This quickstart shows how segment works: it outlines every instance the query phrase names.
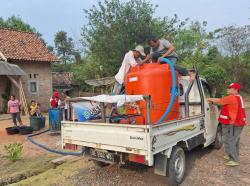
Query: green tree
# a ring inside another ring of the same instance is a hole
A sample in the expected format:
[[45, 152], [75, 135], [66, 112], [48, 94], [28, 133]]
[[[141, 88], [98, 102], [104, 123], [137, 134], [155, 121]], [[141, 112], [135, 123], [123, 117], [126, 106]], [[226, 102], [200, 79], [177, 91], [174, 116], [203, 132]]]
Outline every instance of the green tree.
[[248, 53], [250, 49], [250, 26], [243, 26], [239, 27], [233, 26], [229, 26], [221, 29], [217, 31], [216, 36], [220, 42], [221, 42], [223, 51], [227, 57], [226, 57], [223, 65], [226, 71], [230, 74], [231, 78], [231, 80], [239, 82], [240, 84], [244, 84], [244, 80], [250, 78], [248, 75], [249, 61], [245, 56], [243, 55]]
[[227, 83], [228, 77], [227, 79], [227, 74], [223, 68], [218, 65], [212, 65], [214, 66], [206, 67], [202, 73], [202, 74], [209, 84], [211, 86], [213, 94], [214, 95], [217, 97], [219, 97], [221, 96], [221, 92], [226, 88], [224, 88], [226, 83]]
[[163, 23], [158, 22], [158, 19], [152, 17], [155, 10], [156, 6], [152, 5], [149, 1], [141, 0], [129, 1], [124, 3], [118, 0], [114, 0], [110, 1], [105, 0], [104, 2], [99, 2], [97, 6], [93, 6], [90, 10], [85, 10], [86, 16], [90, 22], [82, 29], [82, 43], [85, 48], [96, 62], [102, 64], [104, 71], [103, 75], [106, 76], [114, 75], [117, 71], [121, 63], [125, 53], [133, 48], [137, 44], [144, 44], [147, 37], [152, 34], [156, 34], [161, 33], [157, 30]]
[[[180, 20], [176, 14], [171, 18], [167, 17], [157, 18], [153, 15], [157, 10], [157, 6], [153, 5], [151, 1], [143, 0], [127, 1], [122, 3], [118, 0], [105, 0], [99, 2], [97, 6], [94, 6], [88, 10], [84, 10], [89, 22], [82, 29], [82, 36], [81, 41], [86, 51], [87, 59], [81, 67], [77, 66], [78, 73], [74, 73], [82, 80], [85, 79], [102, 77], [103, 76], [112, 76], [117, 72], [125, 53], [133, 48], [138, 44], [144, 45], [147, 49], [146, 38], [150, 35], [155, 35], [160, 38], [163, 37], [167, 39], [175, 45], [178, 53], [184, 66], [190, 68], [195, 64], [198, 68], [199, 72], [205, 77], [212, 86], [213, 90], [217, 95], [221, 93], [221, 87], [228, 81], [237, 81], [245, 87], [250, 87], [250, 82], [246, 80], [250, 78], [249, 66], [250, 34], [250, 26], [239, 27], [231, 26], [217, 29], [213, 32], [207, 32], [206, 29], [207, 22], [190, 21], [190, 19]], [[99, 71], [101, 65], [104, 71]], [[88, 72], [93, 69], [93, 74]], [[221, 45], [214, 46], [219, 42]]]
[[55, 45], [56, 52], [58, 56], [64, 64], [66, 67], [66, 63], [68, 62], [72, 62], [73, 61], [74, 53], [75, 52], [73, 40], [72, 38], [67, 36], [67, 32], [63, 31], [60, 31], [56, 33], [54, 41]]
[[199, 21], [192, 22], [188, 25], [187, 24], [188, 19], [186, 19], [184, 25], [187, 25], [185, 28], [180, 27], [174, 36], [174, 43], [176, 47], [181, 59], [186, 60], [190, 59], [194, 53], [201, 52], [209, 46], [209, 36], [206, 31], [205, 29], [206, 29], [207, 22], [204, 21], [203, 23], [197, 22]]
[[79, 83], [80, 87], [83, 91], [87, 91], [91, 90], [91, 87], [84, 82], [85, 80], [90, 79], [97, 79], [103, 77], [103, 71], [102, 64], [99, 63], [94, 60], [96, 59], [92, 56], [90, 56], [85, 59], [84, 63], [78, 64], [77, 63], [73, 65], [72, 69], [74, 76], [75, 80]]
[[54, 47], [50, 45], [47, 45], [48, 50], [53, 53], [54, 53]]
[[222, 57], [217, 47], [215, 46], [211, 46], [213, 47], [208, 48], [207, 57], [207, 63], [211, 65], [211, 64], [215, 64], [219, 62]]
[[98, 63], [102, 64], [104, 70], [103, 75], [108, 76], [113, 75], [117, 72], [125, 53], [135, 47], [135, 45], [140, 44], [144, 45], [147, 52], [148, 47], [146, 43], [146, 40], [149, 35], [155, 35], [160, 38], [163, 37], [174, 42], [178, 40], [176, 36], [185, 26], [188, 22], [189, 18], [181, 21], [176, 14], [171, 18], [167, 17], [159, 18], [155, 18], [154, 14], [156, 10], [157, 6], [153, 5], [150, 1], [144, 0], [131, 0], [124, 3], [117, 0], [112, 0], [110, 1], [106, 0], [102, 2], [99, 2], [97, 6], [94, 6], [90, 9], [84, 11], [89, 21], [82, 30], [82, 43], [89, 55], [93, 55], [92, 59], [93, 59]]

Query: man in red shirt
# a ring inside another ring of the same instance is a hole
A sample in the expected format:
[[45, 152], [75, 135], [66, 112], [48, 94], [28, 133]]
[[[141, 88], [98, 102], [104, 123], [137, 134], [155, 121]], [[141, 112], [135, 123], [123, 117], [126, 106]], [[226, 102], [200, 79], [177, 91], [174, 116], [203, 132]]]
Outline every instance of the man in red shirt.
[[243, 128], [246, 123], [245, 120], [245, 110], [242, 97], [239, 95], [240, 85], [237, 83], [231, 83], [227, 88], [227, 94], [229, 95], [222, 98], [210, 98], [209, 97], [208, 102], [212, 104], [214, 103], [222, 106], [220, 114], [218, 120], [222, 127], [223, 142], [224, 144], [225, 150], [227, 154], [223, 159], [228, 160], [228, 161], [226, 165], [231, 166], [235, 166], [239, 165], [239, 150], [240, 136]]

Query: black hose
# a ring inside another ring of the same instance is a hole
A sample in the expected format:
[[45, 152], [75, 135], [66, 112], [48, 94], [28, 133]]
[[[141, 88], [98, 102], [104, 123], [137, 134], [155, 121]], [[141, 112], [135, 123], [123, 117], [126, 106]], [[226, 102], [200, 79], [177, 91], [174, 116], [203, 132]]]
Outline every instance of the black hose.
[[63, 155], [72, 155], [79, 156], [83, 155], [85, 150], [83, 148], [81, 151], [71, 152], [67, 152], [54, 149], [48, 147], [44, 145], [39, 143], [32, 139], [33, 136], [36, 136], [50, 131], [49, 129], [44, 131], [43, 131], [33, 134], [28, 135], [27, 138], [29, 141], [38, 146], [50, 152]]

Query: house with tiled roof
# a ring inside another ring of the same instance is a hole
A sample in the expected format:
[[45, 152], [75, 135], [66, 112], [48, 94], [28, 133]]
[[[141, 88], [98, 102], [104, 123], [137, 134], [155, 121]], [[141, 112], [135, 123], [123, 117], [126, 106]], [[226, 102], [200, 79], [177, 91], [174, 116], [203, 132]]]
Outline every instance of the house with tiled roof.
[[[60, 60], [57, 57], [49, 51], [40, 39], [33, 33], [28, 32], [16, 31], [8, 29], [0, 29], [0, 60], [12, 64], [19, 66], [25, 73], [25, 75], [21, 76], [21, 81], [25, 96], [28, 103], [32, 100], [36, 100], [40, 103], [43, 110], [48, 109], [49, 105], [49, 99], [52, 94], [52, 69], [51, 64]], [[7, 90], [9, 90], [7, 94], [15, 94], [18, 98], [18, 88], [12, 85], [9, 80], [8, 76], [0, 76], [0, 99], [2, 99], [1, 95], [6, 94]]]

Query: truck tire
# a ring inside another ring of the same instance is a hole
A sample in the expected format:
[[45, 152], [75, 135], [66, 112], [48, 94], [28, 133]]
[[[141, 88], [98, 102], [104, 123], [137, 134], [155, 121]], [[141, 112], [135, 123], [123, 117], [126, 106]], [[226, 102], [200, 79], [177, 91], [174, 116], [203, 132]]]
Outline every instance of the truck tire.
[[181, 147], [177, 146], [174, 146], [170, 158], [168, 161], [167, 172], [167, 183], [171, 185], [172, 186], [176, 186], [180, 184], [181, 184], [184, 179], [186, 166], [185, 154], [183, 149]]
[[216, 149], [220, 149], [221, 148], [223, 143], [222, 142], [222, 129], [221, 125], [218, 125], [217, 129], [216, 136], [214, 143], [212, 145], [213, 148]]
[[95, 160], [93, 160], [94, 164], [99, 167], [104, 167], [110, 165], [108, 163], [102, 162]]

